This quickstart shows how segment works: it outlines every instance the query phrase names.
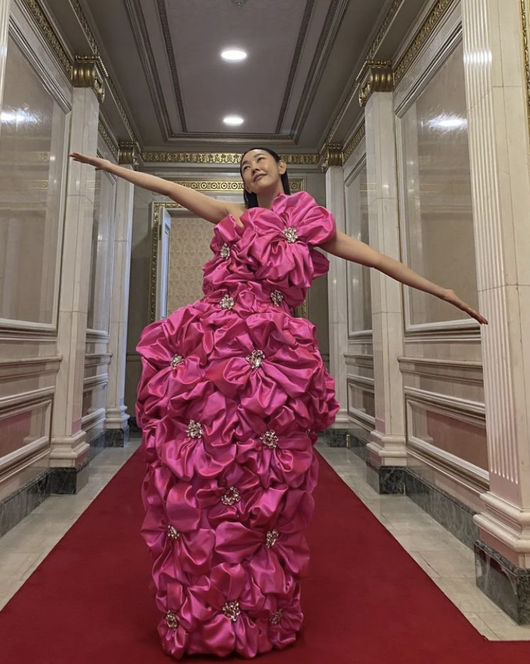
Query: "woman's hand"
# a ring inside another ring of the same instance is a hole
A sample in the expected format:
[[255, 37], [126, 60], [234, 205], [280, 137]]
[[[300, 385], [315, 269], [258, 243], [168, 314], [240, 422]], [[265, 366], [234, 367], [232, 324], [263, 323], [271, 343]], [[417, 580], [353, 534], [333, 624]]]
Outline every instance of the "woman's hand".
[[112, 164], [109, 160], [82, 154], [80, 153], [74, 152], [69, 155], [76, 161], [94, 166], [96, 170], [108, 170], [108, 167]]
[[450, 289], [446, 289], [441, 299], [457, 307], [482, 324], [488, 324], [487, 319], [479, 313], [471, 308], [471, 307], [458, 297], [454, 291]]

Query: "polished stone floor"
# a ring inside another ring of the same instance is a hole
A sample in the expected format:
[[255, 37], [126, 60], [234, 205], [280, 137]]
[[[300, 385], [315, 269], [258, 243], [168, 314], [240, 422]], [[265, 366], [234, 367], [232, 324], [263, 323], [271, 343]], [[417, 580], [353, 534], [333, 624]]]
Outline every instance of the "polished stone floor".
[[[393, 535], [475, 627], [490, 640], [530, 640], [530, 626], [518, 626], [474, 586], [474, 554], [405, 496], [380, 496], [365, 482], [365, 464], [349, 449], [328, 447], [319, 443], [318, 450], [379, 520]], [[0, 609], [8, 601], [124, 463], [139, 446], [139, 441], [136, 437], [124, 448], [106, 448], [95, 457], [89, 465], [89, 483], [76, 495], [54, 495], [48, 498], [16, 526], [0, 538]]]

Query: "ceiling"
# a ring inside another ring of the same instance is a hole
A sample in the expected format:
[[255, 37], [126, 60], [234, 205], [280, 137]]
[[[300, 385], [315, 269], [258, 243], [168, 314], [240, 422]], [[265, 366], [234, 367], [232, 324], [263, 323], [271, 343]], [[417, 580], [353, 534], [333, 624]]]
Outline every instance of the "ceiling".
[[[346, 139], [345, 133], [362, 113], [356, 99], [356, 78], [376, 36], [380, 37], [377, 53], [370, 51], [370, 57], [390, 57], [419, 8], [432, 3], [417, 0], [89, 0], [45, 0], [49, 16], [58, 27], [70, 54], [86, 55], [98, 53], [108, 71], [107, 94], [101, 110], [117, 139], [136, 140], [143, 151], [201, 150], [236, 151], [251, 140], [292, 152], [318, 152], [326, 141]], [[236, 45], [248, 51], [248, 58], [242, 63], [228, 64], [218, 56], [223, 47]], [[224, 126], [221, 119], [230, 112], [244, 116], [245, 123], [236, 129]]]

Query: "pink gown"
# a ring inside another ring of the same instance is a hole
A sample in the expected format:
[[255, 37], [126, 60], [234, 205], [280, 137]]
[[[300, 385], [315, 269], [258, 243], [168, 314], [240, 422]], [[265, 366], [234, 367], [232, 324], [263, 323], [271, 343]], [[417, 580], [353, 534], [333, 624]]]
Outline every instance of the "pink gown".
[[216, 225], [210, 246], [215, 256], [204, 265], [203, 298], [144, 328], [137, 349], [142, 359], [142, 374], [138, 388], [137, 420], [143, 432], [142, 450], [147, 463], [141, 494], [146, 513], [141, 532], [153, 556], [153, 579], [160, 619], [158, 630], [163, 650], [178, 660], [185, 654], [209, 653], [223, 656], [233, 652], [248, 657], [293, 643], [303, 621], [299, 580], [308, 567], [309, 553], [304, 532], [312, 516], [318, 468], [314, 447], [318, 432], [332, 424], [339, 406], [334, 397], [334, 381], [325, 368], [318, 349], [314, 325], [304, 318], [294, 317], [292, 308], [302, 303], [313, 278], [327, 273], [329, 260], [313, 246], [325, 243], [336, 232], [333, 216], [304, 191], [293, 195], [280, 194], [274, 199], [272, 209], [251, 208], [242, 215], [243, 229], [229, 215]]

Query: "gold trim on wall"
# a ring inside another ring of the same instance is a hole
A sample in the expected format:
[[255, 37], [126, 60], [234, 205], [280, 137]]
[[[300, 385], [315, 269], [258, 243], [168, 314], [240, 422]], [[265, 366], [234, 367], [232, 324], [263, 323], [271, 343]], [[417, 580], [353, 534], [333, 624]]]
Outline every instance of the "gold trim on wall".
[[527, 116], [529, 135], [530, 133], [530, 52], [529, 41], [530, 21], [530, 17], [527, 6], [527, 0], [520, 0], [521, 27], [522, 31], [522, 40], [525, 76], [526, 82]]
[[360, 143], [365, 136], [365, 123], [363, 118], [362, 122], [356, 131], [346, 145], [344, 149], [343, 156], [343, 162], [345, 163]]
[[73, 66], [69, 56], [63, 47], [54, 30], [40, 6], [38, 0], [24, 0], [25, 5], [38, 27], [46, 42], [57, 58], [69, 79], [71, 79]]
[[106, 145], [117, 162], [118, 160], [118, 145], [112, 136], [100, 114], [98, 126], [98, 131]]
[[[183, 152], [161, 151], [144, 151], [142, 154], [142, 160], [147, 163], [183, 163], [229, 165], [233, 165], [238, 166], [243, 153], [201, 152]], [[289, 153], [280, 155], [288, 164], [299, 165], [318, 165], [320, 159], [318, 153]]]
[[409, 69], [413, 62], [422, 50], [433, 33], [447, 12], [458, 0], [438, 0], [415, 35], [409, 47], [394, 68], [394, 85], [397, 86]]

